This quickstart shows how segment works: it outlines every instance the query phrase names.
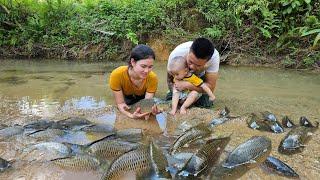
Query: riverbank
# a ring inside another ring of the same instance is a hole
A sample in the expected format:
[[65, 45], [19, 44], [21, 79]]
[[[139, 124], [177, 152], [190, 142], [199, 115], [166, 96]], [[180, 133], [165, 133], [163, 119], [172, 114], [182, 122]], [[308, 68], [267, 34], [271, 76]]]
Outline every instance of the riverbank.
[[60, 59], [72, 61], [121, 61], [126, 60], [131, 49], [137, 44], [149, 44], [158, 52], [157, 60], [166, 60], [170, 51], [178, 44], [195, 39], [197, 37], [205, 37], [211, 39], [222, 56], [222, 62], [229, 64], [274, 66], [279, 67], [297, 69], [318, 69], [320, 62], [320, 6], [318, 1], [268, 1], [264, 0], [250, 1], [243, 1], [231, 0], [227, 2], [218, 0], [214, 1], [200, 0], [152, 0], [148, 1], [134, 0], [87, 0], [81, 1], [71, 0], [67, 1], [55, 0], [46, 1], [34, 0], [26, 1], [20, 0], [14, 1], [0, 0], [0, 58]]

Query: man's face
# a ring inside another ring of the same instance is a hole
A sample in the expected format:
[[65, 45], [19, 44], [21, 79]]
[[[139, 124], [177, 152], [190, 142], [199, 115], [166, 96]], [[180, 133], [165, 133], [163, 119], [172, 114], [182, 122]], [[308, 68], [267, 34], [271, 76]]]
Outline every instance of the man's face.
[[193, 72], [198, 72], [204, 69], [204, 67], [207, 61], [205, 60], [207, 59], [200, 59], [195, 56], [192, 52], [188, 52], [190, 53], [187, 56], [187, 64], [190, 70], [195, 71]]

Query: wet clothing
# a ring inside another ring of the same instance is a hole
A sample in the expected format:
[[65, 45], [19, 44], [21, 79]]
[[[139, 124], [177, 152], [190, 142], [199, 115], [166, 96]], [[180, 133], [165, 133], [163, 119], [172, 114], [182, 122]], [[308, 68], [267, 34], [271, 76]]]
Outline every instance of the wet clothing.
[[109, 80], [109, 85], [112, 91], [121, 91], [123, 92], [126, 104], [130, 105], [142, 99], [144, 99], [146, 92], [151, 93], [155, 93], [157, 89], [158, 81], [157, 75], [152, 71], [149, 73], [147, 77], [142, 84], [141, 87], [136, 87], [132, 82], [130, 79], [128, 72], [128, 66], [121, 66], [112, 71], [110, 75]]

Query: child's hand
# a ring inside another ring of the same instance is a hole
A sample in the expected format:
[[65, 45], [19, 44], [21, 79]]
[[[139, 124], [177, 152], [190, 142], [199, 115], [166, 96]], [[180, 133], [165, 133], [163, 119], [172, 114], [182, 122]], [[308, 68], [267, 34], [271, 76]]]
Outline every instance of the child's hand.
[[177, 111], [172, 109], [169, 113], [170, 114], [174, 116], [176, 112]]
[[185, 108], [181, 107], [180, 110], [180, 114], [186, 114], [187, 112]]

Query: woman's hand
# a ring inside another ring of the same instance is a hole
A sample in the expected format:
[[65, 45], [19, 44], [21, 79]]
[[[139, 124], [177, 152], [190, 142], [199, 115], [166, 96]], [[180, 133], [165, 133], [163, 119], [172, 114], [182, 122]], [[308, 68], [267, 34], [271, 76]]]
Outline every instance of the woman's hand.
[[153, 105], [152, 108], [152, 112], [150, 112], [154, 115], [156, 115], [162, 112], [160, 109], [158, 109], [157, 105]]
[[150, 116], [150, 113], [149, 112], [143, 113], [141, 113], [141, 109], [139, 106], [134, 112], [133, 114], [132, 112], [132, 118], [134, 119], [138, 119], [145, 118], [145, 120], [148, 120]]
[[130, 108], [127, 104], [123, 103], [119, 104], [118, 105], [119, 112], [120, 111], [122, 112], [130, 110]]

